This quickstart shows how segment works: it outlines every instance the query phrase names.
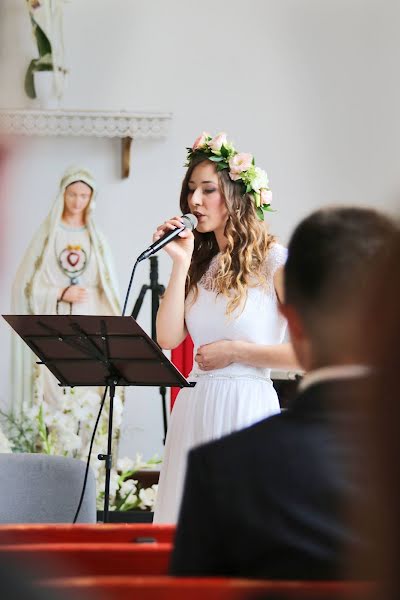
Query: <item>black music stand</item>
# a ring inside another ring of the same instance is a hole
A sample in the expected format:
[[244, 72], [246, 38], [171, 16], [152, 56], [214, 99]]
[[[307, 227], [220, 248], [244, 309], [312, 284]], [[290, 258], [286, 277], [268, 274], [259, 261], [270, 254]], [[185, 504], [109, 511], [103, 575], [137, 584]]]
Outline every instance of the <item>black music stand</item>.
[[99, 459], [105, 460], [106, 474], [104, 508], [104, 522], [108, 522], [110, 475], [112, 460], [112, 435], [113, 403], [116, 386], [166, 386], [189, 387], [193, 386], [166, 357], [160, 348], [141, 328], [131, 316], [31, 315], [3, 315], [4, 318], [30, 348], [40, 359], [39, 364], [45, 365], [59, 381], [60, 386], [66, 387], [85, 386], [109, 386], [110, 407], [109, 414], [107, 455], [99, 455]]

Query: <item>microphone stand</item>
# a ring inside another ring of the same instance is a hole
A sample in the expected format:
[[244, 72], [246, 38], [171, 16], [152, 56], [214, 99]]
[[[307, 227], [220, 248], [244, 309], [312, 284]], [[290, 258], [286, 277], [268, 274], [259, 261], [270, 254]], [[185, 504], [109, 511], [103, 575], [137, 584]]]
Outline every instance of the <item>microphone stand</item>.
[[[136, 320], [142, 305], [143, 301], [148, 290], [151, 290], [151, 337], [156, 343], [156, 317], [159, 306], [160, 297], [165, 293], [165, 287], [158, 282], [158, 256], [150, 256], [150, 284], [144, 284], [139, 293], [132, 312], [132, 317]], [[165, 441], [167, 430], [167, 420], [166, 397], [166, 386], [160, 386], [159, 391], [161, 396], [163, 417], [163, 425], [164, 435], [163, 442], [165, 445]]]

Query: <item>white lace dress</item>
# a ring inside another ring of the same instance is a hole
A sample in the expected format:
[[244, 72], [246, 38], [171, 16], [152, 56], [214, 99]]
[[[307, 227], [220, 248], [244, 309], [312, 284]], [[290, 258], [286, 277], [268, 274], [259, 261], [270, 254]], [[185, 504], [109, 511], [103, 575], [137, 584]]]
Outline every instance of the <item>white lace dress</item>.
[[[270, 369], [260, 368], [234, 363], [225, 368], [211, 371], [201, 371], [196, 362], [188, 379], [197, 383], [195, 387], [181, 390], [174, 405], [169, 426], [160, 478], [154, 517], [154, 523], [175, 523], [178, 516], [185, 475], [187, 453], [193, 447], [250, 425], [280, 410], [278, 399], [270, 378]], [[186, 325], [194, 343], [194, 354], [199, 346], [221, 340], [239, 340], [266, 345], [282, 344], [286, 327], [286, 320], [280, 315], [273, 280], [274, 272], [285, 263], [287, 252], [280, 244], [274, 244], [269, 251], [266, 261], [266, 285], [249, 288], [245, 307], [241, 313], [233, 317], [226, 316], [227, 299], [212, 290], [213, 279], [218, 266], [218, 254], [211, 262], [209, 268], [199, 283], [198, 295], [194, 303], [187, 299], [185, 314]]]

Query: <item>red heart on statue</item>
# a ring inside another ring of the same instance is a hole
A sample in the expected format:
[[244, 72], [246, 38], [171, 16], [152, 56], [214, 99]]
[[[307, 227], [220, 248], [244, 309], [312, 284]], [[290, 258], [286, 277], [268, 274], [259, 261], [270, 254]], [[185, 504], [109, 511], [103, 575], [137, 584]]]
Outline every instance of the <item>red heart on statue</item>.
[[69, 252], [67, 256], [67, 260], [69, 264], [73, 267], [75, 267], [77, 264], [80, 258], [80, 256], [78, 253], [74, 252]]

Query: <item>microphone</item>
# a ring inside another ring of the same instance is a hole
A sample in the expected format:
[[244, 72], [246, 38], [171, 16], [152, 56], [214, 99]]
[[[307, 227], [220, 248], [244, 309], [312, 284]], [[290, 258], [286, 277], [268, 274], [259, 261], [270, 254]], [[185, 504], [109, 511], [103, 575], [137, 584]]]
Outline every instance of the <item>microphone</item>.
[[190, 229], [192, 231], [196, 228], [198, 221], [195, 215], [189, 213], [182, 216], [182, 226], [175, 229], [171, 230], [166, 233], [158, 240], [154, 242], [138, 257], [137, 262], [140, 262], [148, 258], [154, 254], [175, 238], [186, 228]]

